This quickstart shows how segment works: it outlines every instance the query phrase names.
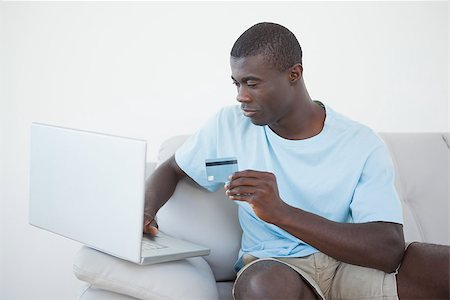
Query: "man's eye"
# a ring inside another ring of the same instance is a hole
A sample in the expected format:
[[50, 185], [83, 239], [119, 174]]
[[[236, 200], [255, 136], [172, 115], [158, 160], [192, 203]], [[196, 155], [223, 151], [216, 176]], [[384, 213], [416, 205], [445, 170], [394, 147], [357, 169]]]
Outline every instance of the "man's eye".
[[255, 87], [257, 84], [254, 82], [248, 82], [246, 83], [248, 87]]
[[232, 84], [238, 87], [239, 87], [239, 83], [235, 81], [233, 81]]

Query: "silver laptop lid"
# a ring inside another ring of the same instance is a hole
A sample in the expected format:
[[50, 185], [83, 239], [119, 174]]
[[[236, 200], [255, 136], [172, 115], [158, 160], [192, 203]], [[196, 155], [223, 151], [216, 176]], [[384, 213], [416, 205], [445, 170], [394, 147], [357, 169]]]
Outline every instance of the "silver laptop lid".
[[30, 195], [29, 218], [30, 224], [75, 240], [104, 252], [135, 262], [140, 262], [145, 186], [146, 141], [34, 123], [31, 127]]

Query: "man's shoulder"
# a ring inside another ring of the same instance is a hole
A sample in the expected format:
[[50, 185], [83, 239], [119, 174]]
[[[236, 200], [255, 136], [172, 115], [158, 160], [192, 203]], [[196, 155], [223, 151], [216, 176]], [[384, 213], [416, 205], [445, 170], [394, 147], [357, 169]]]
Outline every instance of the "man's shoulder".
[[338, 136], [340, 134], [350, 136], [353, 143], [363, 146], [377, 147], [383, 144], [383, 141], [375, 131], [367, 125], [353, 119], [339, 112], [333, 111], [333, 119], [332, 128]]

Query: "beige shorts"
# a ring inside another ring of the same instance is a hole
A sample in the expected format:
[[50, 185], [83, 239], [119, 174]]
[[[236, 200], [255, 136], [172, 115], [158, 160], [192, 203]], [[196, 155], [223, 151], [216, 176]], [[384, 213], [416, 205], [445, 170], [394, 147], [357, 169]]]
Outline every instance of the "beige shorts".
[[[319, 299], [367, 299], [398, 300], [396, 278], [396, 273], [387, 274], [379, 270], [352, 265], [338, 261], [322, 253], [318, 252], [311, 255], [300, 258], [265, 258], [259, 259], [250, 255], [244, 255], [243, 259], [244, 263], [244, 267], [238, 272], [235, 283], [249, 266], [259, 261], [268, 260], [274, 260], [286, 264], [301, 275], [311, 286], [319, 297]], [[233, 298], [234, 296], [234, 286], [233, 288]]]

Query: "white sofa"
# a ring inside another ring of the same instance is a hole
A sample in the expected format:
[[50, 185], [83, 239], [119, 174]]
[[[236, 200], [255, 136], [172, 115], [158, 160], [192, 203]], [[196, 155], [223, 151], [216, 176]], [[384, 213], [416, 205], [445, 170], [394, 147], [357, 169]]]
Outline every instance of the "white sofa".
[[[211, 255], [202, 258], [198, 257], [174, 262], [143, 266], [136, 265], [85, 247], [81, 248], [74, 260], [74, 272], [78, 279], [85, 282], [80, 292], [79, 299], [85, 300], [114, 299], [232, 299], [231, 288], [235, 276], [233, 265], [237, 257], [241, 235], [241, 231], [238, 223], [236, 206], [225, 197], [223, 189], [213, 194], [205, 191], [188, 180], [180, 182], [173, 196], [158, 214], [158, 222], [161, 230], [168, 234], [208, 246], [211, 250]], [[404, 228], [406, 242], [417, 241], [449, 245], [449, 179], [450, 157], [450, 133], [380, 133], [391, 152], [396, 171], [396, 186], [403, 205], [405, 223]], [[187, 136], [177, 136], [164, 142], [159, 153], [158, 164], [170, 157]], [[155, 165], [150, 163], [149, 170]]]

